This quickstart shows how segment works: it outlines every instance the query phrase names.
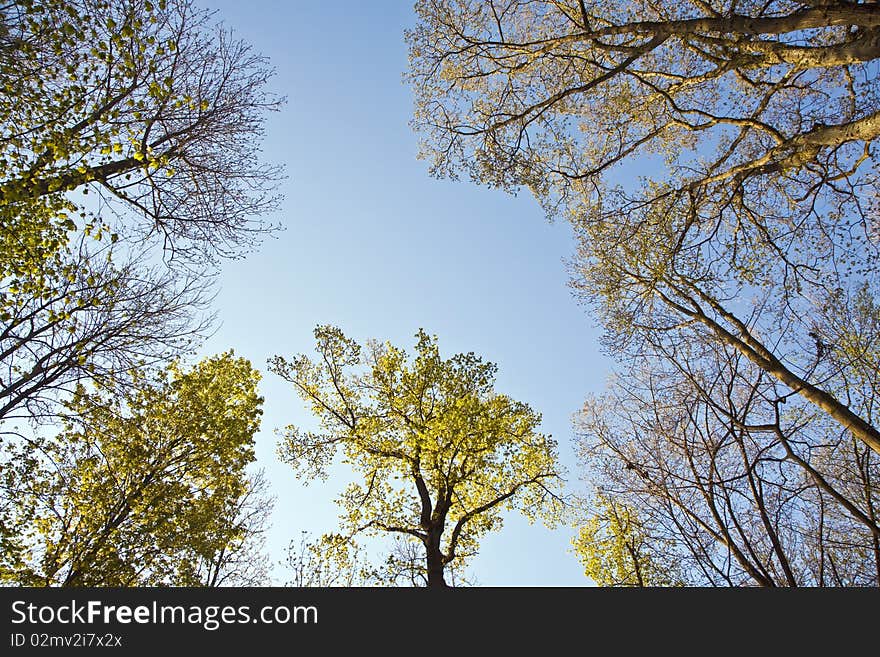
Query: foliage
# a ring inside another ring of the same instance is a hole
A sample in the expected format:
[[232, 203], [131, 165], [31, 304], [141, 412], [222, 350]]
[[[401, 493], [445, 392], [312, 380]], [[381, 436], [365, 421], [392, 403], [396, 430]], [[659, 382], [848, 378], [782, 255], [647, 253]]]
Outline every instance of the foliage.
[[[873, 3], [841, 2], [815, 3], [783, 0], [736, 2], [693, 0], [678, 3], [635, 0], [614, 4], [576, 0], [427, 0], [416, 3], [419, 23], [408, 35], [411, 59], [410, 79], [416, 96], [415, 123], [424, 136], [424, 153], [439, 174], [464, 170], [479, 181], [504, 186], [527, 186], [553, 206], [552, 197], [582, 205], [585, 193], [591, 205], [627, 200], [605, 192], [612, 167], [629, 158], [659, 153], [668, 161], [655, 198], [663, 197], [666, 180], [681, 190], [730, 200], [736, 195], [752, 196], [763, 175], [778, 179], [791, 190], [811, 180], [830, 186], [835, 175], [865, 163], [865, 146], [880, 133], [873, 62], [880, 56], [876, 35], [880, 15]], [[657, 190], [643, 185], [644, 201]]]
[[[664, 554], [682, 564], [685, 580], [714, 585], [876, 585], [878, 571], [877, 456], [880, 452], [875, 396], [879, 366], [875, 320], [878, 262], [876, 138], [880, 135], [878, 75], [880, 12], [875, 2], [745, 2], [628, 0], [624, 2], [426, 0], [417, 4], [419, 23], [408, 35], [417, 129], [434, 174], [459, 175], [507, 189], [527, 186], [551, 215], [568, 217], [579, 240], [571, 270], [576, 295], [595, 309], [606, 330], [603, 345], [620, 361], [622, 371], [605, 397], [588, 403], [579, 422], [584, 460], [594, 483], [613, 507], [637, 514], [647, 555]], [[597, 554], [611, 570], [597, 577], [624, 580], [613, 541]], [[601, 532], [610, 531], [607, 509], [598, 508]]]
[[256, 389], [259, 375], [247, 361], [228, 353], [203, 360], [188, 371], [173, 362], [165, 371], [150, 373], [141, 370], [133, 374], [134, 386], [121, 390], [79, 387], [70, 402], [64, 432], [53, 438], [38, 437], [8, 447], [3, 485], [14, 492], [4, 506], [4, 525], [20, 528], [16, 539], [4, 544], [3, 580], [27, 585], [121, 586], [171, 584], [180, 585], [217, 584], [224, 566], [234, 563], [223, 555], [237, 551], [256, 527], [241, 510], [254, 504], [255, 483], [249, 482], [244, 468], [254, 460], [253, 437], [259, 426], [262, 400]]
[[260, 230], [252, 219], [274, 205], [272, 191], [278, 170], [258, 163], [258, 144], [262, 131], [262, 113], [276, 108], [279, 102], [263, 90], [270, 74], [264, 60], [221, 28], [211, 26], [208, 13], [195, 9], [190, 0], [125, 0], [119, 3], [102, 0], [23, 0], [1, 10], [0, 82], [5, 92], [0, 100], [0, 208], [5, 222], [19, 215], [32, 220], [34, 204], [50, 207], [62, 226], [67, 220], [57, 215], [65, 192], [96, 190], [115, 211], [131, 210], [128, 229], [159, 234], [176, 253], [190, 257], [230, 254]]
[[[78, 381], [125, 379], [130, 371], [189, 349], [205, 327], [209, 319], [199, 319], [196, 313], [205, 307], [205, 280], [194, 276], [183, 277], [147, 264], [142, 257], [115, 256], [113, 244], [93, 246], [85, 236], [76, 244], [60, 246], [51, 259], [0, 281], [0, 414], [7, 436], [13, 435], [10, 421], [32, 419], [51, 420], [57, 412], [56, 401], [71, 393]], [[0, 227], [0, 235], [8, 235], [5, 225]]]
[[270, 370], [290, 382], [320, 420], [322, 433], [309, 432], [292, 425], [284, 430], [279, 454], [305, 479], [324, 476], [338, 449], [362, 481], [350, 484], [338, 500], [342, 510], [343, 535], [390, 533], [417, 540], [424, 547], [422, 572], [428, 585], [445, 585], [444, 570], [451, 565], [458, 568], [477, 551], [480, 538], [501, 526], [503, 509], [518, 510], [530, 518], [551, 516], [560, 502], [554, 491], [560, 481], [554, 440], [537, 432], [541, 417], [527, 405], [494, 391], [495, 366], [470, 353], [441, 358], [436, 339], [419, 330], [414, 358], [393, 345], [370, 342], [366, 349], [334, 327], [325, 326], [315, 329], [318, 359], [300, 355], [289, 361], [277, 355], [270, 363]]
[[633, 0], [616, 4], [566, 1], [427, 0], [417, 4], [419, 23], [409, 34], [412, 85], [416, 96], [415, 125], [423, 135], [423, 152], [437, 174], [466, 173], [477, 181], [510, 189], [526, 185], [551, 213], [569, 217], [578, 233], [580, 249], [572, 268], [576, 292], [598, 311], [608, 331], [607, 345], [621, 360], [673, 350], [688, 341], [712, 340], [730, 346], [880, 454], [880, 431], [835, 394], [840, 383], [820, 378], [814, 365], [817, 343], [830, 343], [811, 319], [864, 286], [876, 290], [880, 249], [876, 210], [877, 165], [871, 146], [880, 134], [877, 76], [879, 11], [873, 2], [660, 2]]
[[371, 570], [362, 556], [361, 548], [355, 541], [338, 534], [325, 534], [316, 539], [310, 539], [308, 532], [303, 532], [299, 542], [293, 541], [288, 545], [286, 565], [292, 571], [292, 578], [286, 585], [298, 587], [347, 587], [367, 585], [371, 580]]
[[[265, 227], [256, 216], [274, 207], [278, 169], [258, 161], [263, 115], [279, 104], [264, 88], [271, 74], [263, 60], [187, 0], [46, 0], [23, 0], [0, 7], [0, 299], [0, 434], [3, 446], [0, 545], [4, 581], [35, 584], [256, 583], [266, 579], [256, 543], [269, 511], [259, 478], [247, 484], [243, 472], [258, 411], [251, 372], [230, 359], [206, 362], [186, 374], [175, 364], [165, 377], [153, 368], [191, 350], [212, 320], [204, 314], [212, 280], [209, 265], [220, 255], [235, 255], [251, 245]], [[254, 424], [209, 428], [227, 412], [216, 406], [174, 416], [169, 404], [213, 379], [241, 392], [242, 409], [227, 403], [228, 421]], [[226, 475], [208, 460], [228, 457]], [[157, 264], [158, 248], [167, 262]]]
[[667, 561], [669, 551], [651, 554], [657, 544], [652, 544], [649, 533], [635, 510], [615, 502], [601, 493], [597, 493], [593, 501], [595, 512], [582, 525], [577, 536], [572, 541], [574, 550], [584, 567], [584, 573], [599, 586], [631, 586], [642, 587], [675, 585], [676, 581], [670, 570], [676, 569], [670, 562], [663, 568], [657, 561]]
[[[278, 108], [279, 100], [264, 89], [272, 73], [263, 59], [187, 0], [50, 0], [43, 2], [25, 0], [0, 7], [0, 144], [0, 419], [52, 418], [54, 401], [65, 398], [78, 381], [117, 378], [136, 366], [165, 360], [189, 350], [211, 321], [204, 314], [212, 280], [209, 264], [219, 255], [237, 255], [266, 229], [257, 216], [274, 207], [278, 169], [261, 163], [258, 156], [265, 112]], [[178, 267], [153, 267], [159, 247], [167, 262]], [[23, 429], [4, 424], [6, 434]]]

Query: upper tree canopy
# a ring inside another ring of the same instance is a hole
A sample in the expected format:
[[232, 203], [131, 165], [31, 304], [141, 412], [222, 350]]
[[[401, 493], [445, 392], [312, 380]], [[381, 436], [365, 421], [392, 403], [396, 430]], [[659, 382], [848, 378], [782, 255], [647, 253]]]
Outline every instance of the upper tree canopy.
[[[284, 430], [280, 453], [303, 477], [324, 476], [338, 448], [362, 480], [349, 486], [341, 497], [343, 531], [348, 535], [392, 532], [423, 545], [424, 566], [414, 565], [428, 585], [444, 586], [444, 570], [459, 567], [476, 552], [480, 538], [501, 525], [503, 509], [517, 509], [530, 518], [546, 516], [557, 508], [560, 481], [555, 441], [537, 431], [541, 417], [528, 406], [494, 390], [495, 366], [470, 353], [441, 359], [436, 339], [419, 330], [414, 358], [391, 344], [368, 343], [365, 349], [334, 327], [318, 327], [315, 332], [318, 356], [315, 360], [301, 354], [290, 361], [278, 356], [270, 362], [270, 369], [291, 383], [321, 421], [322, 433], [313, 433], [291, 425]], [[392, 576], [413, 567], [412, 563], [392, 563]]]
[[419, 23], [409, 35], [416, 106], [415, 123], [423, 136], [423, 152], [438, 174], [466, 173], [480, 182], [506, 187], [528, 186], [551, 213], [560, 212], [573, 220], [581, 246], [574, 269], [577, 292], [597, 308], [608, 331], [607, 345], [618, 355], [656, 357], [708, 338], [740, 353], [794, 394], [803, 397], [880, 454], [880, 431], [837, 393], [841, 371], [821, 375], [833, 339], [823, 333], [819, 318], [851, 303], [863, 288], [872, 296], [880, 275], [876, 157], [871, 148], [880, 133], [880, 37], [880, 5], [870, 2], [638, 0], [616, 3], [573, 0], [425, 0], [417, 4]]
[[[68, 395], [79, 380], [116, 378], [139, 364], [166, 360], [191, 347], [209, 322], [203, 316], [211, 282], [207, 266], [215, 256], [239, 254], [265, 228], [258, 215], [272, 207], [279, 170], [260, 161], [259, 146], [265, 115], [280, 103], [266, 88], [271, 72], [264, 59], [188, 0], [24, 0], [0, 4], [0, 420], [52, 415], [55, 401]], [[151, 267], [155, 243], [185, 267]]]
[[868, 156], [866, 145], [880, 134], [875, 61], [880, 55], [880, 6], [872, 2], [739, 1], [687, 0], [680, 2], [637, 0], [615, 3], [574, 0], [427, 0], [416, 4], [420, 22], [409, 35], [412, 65], [411, 79], [417, 100], [415, 123], [425, 136], [424, 151], [438, 172], [467, 171], [480, 181], [506, 186], [527, 185], [551, 205], [575, 192], [598, 204], [610, 166], [633, 156], [660, 152], [668, 159], [670, 185], [697, 193], [727, 189], [729, 194], [755, 183], [764, 174], [783, 176], [809, 162], [813, 164], [797, 176], [804, 187], [849, 173]]
[[21, 206], [58, 203], [49, 199], [91, 183], [110, 201], [139, 215], [138, 231], [156, 231], [176, 252], [194, 256], [232, 253], [260, 228], [254, 217], [272, 206], [277, 169], [259, 162], [259, 146], [264, 112], [278, 107], [278, 100], [264, 89], [271, 72], [262, 58], [224, 29], [211, 24], [209, 13], [196, 9], [190, 0], [56, 0], [42, 1], [24, 0], [0, 7], [0, 207], [4, 223], [21, 214]]

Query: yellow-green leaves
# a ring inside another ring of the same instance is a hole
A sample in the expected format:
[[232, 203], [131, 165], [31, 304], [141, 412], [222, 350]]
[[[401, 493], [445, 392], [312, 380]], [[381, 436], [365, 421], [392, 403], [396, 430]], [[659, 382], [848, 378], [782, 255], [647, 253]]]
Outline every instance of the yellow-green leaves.
[[[200, 257], [254, 239], [257, 215], [274, 204], [275, 167], [261, 165], [256, 155], [262, 113], [279, 104], [261, 90], [268, 76], [263, 59], [252, 54], [245, 44], [220, 36], [208, 13], [195, 8], [191, 0], [175, 0], [155, 6], [148, 3], [93, 3], [82, 0], [48, 0], [4, 13], [4, 31], [10, 34], [0, 60], [0, 154], [0, 206], [15, 202], [31, 203], [50, 193], [88, 192], [90, 182], [111, 191], [103, 200], [126, 209], [126, 227], [140, 236], [158, 231], [166, 241], [175, 238], [176, 256], [181, 257], [191, 247], [191, 255]], [[201, 201], [217, 187], [216, 173], [221, 176], [223, 192], [237, 199], [220, 213]], [[216, 230], [194, 232], [189, 224], [215, 224]], [[223, 162], [224, 171], [215, 171], [218, 162]], [[223, 112], [206, 111], [219, 105]]]
[[0, 306], [2, 366], [7, 374], [0, 386], [0, 420], [8, 419], [38, 405], [43, 416], [81, 379], [99, 377], [115, 378], [140, 359], [164, 359], [186, 345], [191, 335], [199, 330], [198, 323], [190, 324], [192, 308], [199, 303], [199, 290], [171, 272], [151, 271], [133, 258], [118, 255], [118, 234], [110, 231], [110, 226], [91, 216], [73, 216], [72, 205], [59, 196], [47, 196], [32, 203], [0, 205]]
[[602, 494], [597, 494], [592, 505], [596, 512], [582, 524], [577, 536], [572, 541], [574, 550], [584, 567], [584, 574], [600, 586], [633, 586], [638, 587], [667, 586], [676, 584], [673, 574], [658, 566], [652, 555], [652, 548], [647, 529], [643, 526], [634, 510]]
[[[242, 244], [251, 245], [262, 229], [258, 215], [273, 205], [276, 168], [260, 164], [257, 153], [263, 113], [278, 106], [277, 100], [265, 93], [266, 61], [227, 33], [190, 0], [115, 2], [83, 0], [19, 0], [2, 11], [0, 62], [0, 367], [0, 417], [3, 438], [18, 455], [8, 461], [12, 472], [29, 464], [30, 436], [19, 436], [20, 423], [58, 421], [58, 412], [79, 384], [130, 391], [143, 383], [143, 369], [190, 351], [208, 323], [200, 320], [216, 255], [233, 255]], [[255, 428], [228, 404], [237, 400], [231, 378], [205, 398], [176, 397], [177, 408], [165, 407], [164, 414], [193, 420], [192, 448], [212, 450], [206, 436], [244, 436]], [[67, 431], [52, 449], [86, 482], [109, 481], [108, 464], [94, 461], [98, 429], [86, 441]], [[16, 509], [20, 522], [9, 536], [28, 537], [25, 527], [43, 527], [53, 516], [6, 505], [16, 489], [7, 481], [0, 507]], [[123, 563], [128, 557], [95, 552], [92, 556], [121, 582], [140, 575]], [[232, 476], [252, 455], [242, 447], [241, 453], [217, 454], [213, 477]], [[69, 565], [81, 557], [70, 554], [61, 539], [44, 537], [40, 552]], [[47, 480], [45, 491], [34, 491], [32, 499], [65, 500], [79, 491], [51, 488], [58, 482]], [[156, 266], [156, 247], [174, 250], [174, 262], [187, 261], [185, 268]], [[110, 400], [89, 399], [124, 414], [137, 399]], [[143, 430], [153, 432], [160, 411], [157, 399]], [[217, 507], [207, 503], [186, 522], [216, 514]], [[32, 572], [54, 573], [60, 565], [35, 566]], [[123, 431], [107, 417], [100, 431]], [[196, 377], [200, 369], [190, 373], [172, 372], [181, 381]], [[225, 411], [209, 406], [222, 400]], [[85, 416], [99, 411], [77, 408]]]
[[325, 475], [338, 449], [361, 478], [338, 498], [344, 535], [390, 533], [415, 540], [423, 545], [420, 561], [412, 566], [430, 584], [442, 583], [444, 569], [461, 569], [466, 559], [476, 553], [480, 537], [501, 525], [502, 511], [516, 509], [530, 517], [552, 518], [559, 502], [553, 493], [560, 483], [555, 441], [539, 432], [540, 416], [527, 405], [494, 391], [495, 366], [470, 353], [443, 359], [436, 338], [418, 331], [414, 356], [388, 343], [368, 342], [364, 348], [335, 327], [321, 326], [315, 330], [317, 358], [298, 356], [289, 361], [278, 355], [270, 361], [270, 370], [288, 380], [318, 418], [322, 431], [316, 434], [291, 425], [283, 430], [279, 453], [303, 478]]
[[247, 361], [229, 352], [202, 361], [189, 370], [173, 363], [165, 372], [137, 373], [130, 388], [88, 390], [81, 385], [69, 405], [65, 431], [56, 438], [39, 441], [46, 463], [14, 482], [23, 501], [29, 502], [37, 530], [26, 567], [3, 563], [3, 580], [22, 583], [117, 586], [170, 584], [189, 585], [205, 584], [199, 577], [216, 556], [241, 540], [244, 528], [236, 514], [241, 500], [250, 491], [244, 468], [254, 459], [253, 437], [259, 426], [262, 400], [257, 391], [258, 374]]

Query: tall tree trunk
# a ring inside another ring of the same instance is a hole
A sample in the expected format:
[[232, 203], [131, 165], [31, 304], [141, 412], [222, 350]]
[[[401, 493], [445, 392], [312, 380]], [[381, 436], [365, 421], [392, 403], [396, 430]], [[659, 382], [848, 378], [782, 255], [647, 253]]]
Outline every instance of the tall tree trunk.
[[440, 548], [440, 539], [442, 528], [438, 531], [436, 527], [428, 531], [427, 540], [425, 544], [426, 549], [427, 583], [427, 587], [447, 587], [444, 577], [444, 556]]

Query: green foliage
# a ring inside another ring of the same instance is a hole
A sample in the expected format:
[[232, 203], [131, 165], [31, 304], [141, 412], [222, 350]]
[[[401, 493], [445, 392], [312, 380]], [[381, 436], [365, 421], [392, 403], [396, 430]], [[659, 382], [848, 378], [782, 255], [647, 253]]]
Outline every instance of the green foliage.
[[[528, 187], [554, 213], [606, 205], [609, 212], [626, 211], [630, 201], [654, 199], [646, 189], [617, 198], [608, 193], [619, 178], [618, 164], [662, 155], [665, 165], [635, 172], [694, 191], [703, 184], [726, 201], [754, 176], [780, 177], [790, 189], [810, 181], [830, 184], [835, 173], [850, 175], [865, 162], [861, 140], [869, 142], [880, 133], [872, 68], [880, 53], [873, 34], [877, 21], [873, 11], [856, 4], [777, 0], [731, 3], [712, 0], [629, 0], [613, 3], [566, 0], [510, 0], [503, 3], [468, 0], [433, 0], [416, 2], [417, 23], [407, 34], [410, 51], [410, 79], [416, 99], [414, 122], [423, 137], [423, 154], [436, 174], [468, 174], [477, 181], [507, 188]], [[803, 171], [810, 162], [820, 162], [827, 170]]]
[[[257, 216], [274, 206], [279, 169], [261, 163], [258, 154], [264, 114], [280, 104], [264, 87], [271, 74], [265, 60], [187, 0], [21, 0], [0, 8], [0, 420], [3, 444], [0, 546], [4, 581], [43, 584], [94, 584], [258, 582], [247, 542], [264, 522], [267, 507], [259, 481], [245, 478], [261, 403], [255, 392], [257, 375], [246, 362], [226, 354], [185, 371], [175, 364], [162, 373], [154, 368], [190, 350], [211, 319], [199, 319], [211, 281], [210, 265], [218, 255], [237, 255], [266, 229]], [[151, 265], [159, 247], [172, 267]], [[245, 561], [247, 574], [226, 575]]]
[[411, 58], [410, 80], [416, 98], [414, 123], [422, 135], [422, 153], [437, 175], [467, 175], [477, 182], [511, 190], [527, 187], [551, 215], [570, 218], [580, 243], [572, 269], [577, 295], [597, 309], [607, 330], [605, 345], [624, 362], [636, 357], [662, 358], [707, 339], [731, 346], [785, 386], [801, 395], [880, 455], [880, 431], [836, 394], [846, 370], [833, 371], [816, 358], [816, 319], [836, 297], [851, 298], [864, 286], [875, 291], [880, 277], [880, 245], [876, 229], [877, 160], [874, 145], [879, 137], [877, 12], [867, 4], [784, 1], [729, 3], [700, 0], [602, 3], [548, 0], [512, 0], [503, 4], [465, 0], [417, 2], [418, 22], [408, 34]]
[[[271, 207], [277, 169], [259, 164], [256, 156], [263, 112], [277, 107], [278, 102], [262, 90], [269, 75], [264, 60], [209, 22], [209, 14], [195, 9], [189, 0], [107, 2], [103, 0], [25, 0], [3, 9], [0, 26], [0, 156], [0, 211], [5, 219], [17, 215], [31, 218], [36, 214], [31, 206], [47, 197], [55, 197], [48, 205], [58, 211], [59, 195], [73, 190], [106, 192], [104, 201], [129, 210], [128, 230], [157, 233], [179, 254], [200, 255], [225, 252], [251, 239], [260, 226], [251, 223], [253, 216]], [[67, 225], [67, 219], [56, 215], [58, 225]]]
[[593, 501], [595, 513], [588, 518], [572, 541], [574, 550], [584, 567], [584, 574], [600, 586], [633, 586], [637, 587], [670, 586], [676, 584], [674, 574], [659, 566], [651, 555], [651, 540], [646, 529], [634, 510], [599, 493]]
[[270, 370], [289, 381], [320, 421], [322, 433], [313, 433], [292, 425], [283, 430], [279, 453], [304, 478], [324, 477], [338, 450], [361, 480], [350, 484], [339, 498], [343, 535], [393, 533], [418, 540], [424, 547], [424, 563], [418, 566], [431, 585], [441, 582], [444, 567], [459, 567], [477, 551], [480, 538], [501, 527], [503, 510], [517, 510], [529, 517], [551, 519], [560, 504], [553, 490], [560, 484], [555, 441], [537, 431], [541, 417], [526, 404], [494, 391], [495, 366], [470, 353], [441, 359], [436, 339], [419, 330], [413, 358], [396, 346], [371, 342], [366, 349], [334, 327], [325, 326], [315, 329], [319, 357], [313, 360], [302, 354], [289, 361], [278, 355], [270, 361]]
[[[273, 206], [278, 169], [261, 163], [257, 155], [264, 113], [278, 107], [278, 100], [264, 90], [270, 74], [265, 61], [186, 0], [108, 2], [104, 0], [23, 0], [0, 9], [0, 164], [0, 419], [52, 416], [51, 404], [69, 394], [76, 381], [113, 378], [142, 363], [162, 362], [188, 349], [208, 323], [197, 319], [211, 281], [209, 262], [218, 255], [235, 255], [252, 243], [264, 228], [256, 216]], [[187, 266], [161, 271], [146, 265], [160, 245], [170, 260]]]
[[339, 534], [325, 534], [316, 539], [311, 539], [305, 531], [299, 542], [293, 541], [288, 546], [286, 566], [292, 571], [292, 579], [286, 584], [297, 587], [347, 587], [368, 585], [374, 578], [369, 567], [363, 558], [361, 547], [353, 540]]
[[54, 438], [34, 439], [21, 446], [11, 446], [6, 479], [16, 490], [14, 507], [5, 509], [14, 526], [25, 528], [5, 550], [2, 580], [29, 585], [123, 586], [168, 584], [195, 585], [202, 583], [202, 574], [219, 553], [239, 545], [248, 529], [237, 520], [241, 500], [250, 491], [245, 469], [254, 459], [253, 437], [259, 426], [262, 399], [257, 392], [258, 375], [249, 362], [228, 352], [202, 361], [188, 371], [173, 363], [163, 372], [134, 374], [133, 386], [122, 390], [79, 387], [69, 404], [65, 430]]

